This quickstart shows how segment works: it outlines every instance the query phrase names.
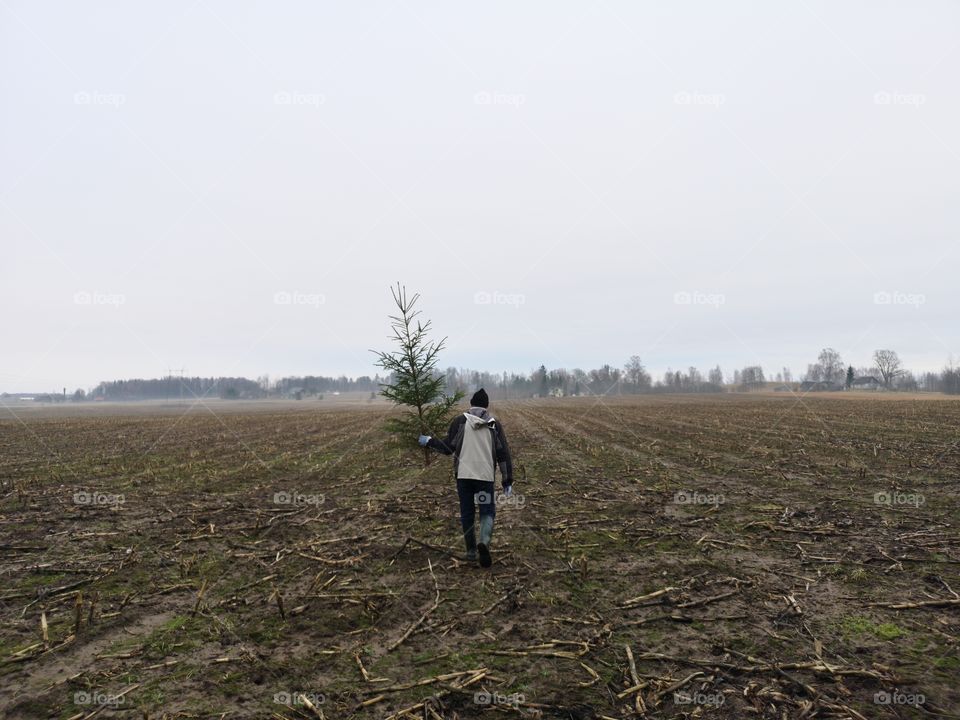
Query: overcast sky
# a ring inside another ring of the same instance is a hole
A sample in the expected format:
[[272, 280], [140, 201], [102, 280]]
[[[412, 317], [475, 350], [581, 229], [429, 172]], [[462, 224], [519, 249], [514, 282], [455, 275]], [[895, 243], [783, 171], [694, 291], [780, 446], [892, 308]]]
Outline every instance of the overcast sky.
[[386, 346], [391, 284], [399, 280], [422, 294], [422, 311], [450, 341], [441, 364], [492, 370], [619, 365], [637, 353], [657, 376], [669, 366], [793, 368], [798, 375], [825, 345], [836, 347], [847, 363], [867, 365], [875, 348], [895, 348], [911, 369], [939, 369], [951, 353], [960, 358], [959, 323], [960, 4], [953, 2], [529, 2], [244, 2], [217, 0], [154, 3], [0, 1], [0, 230], [2, 248], [0, 392], [87, 388], [104, 379], [163, 376], [172, 367], [193, 375], [373, 374], [371, 349]]

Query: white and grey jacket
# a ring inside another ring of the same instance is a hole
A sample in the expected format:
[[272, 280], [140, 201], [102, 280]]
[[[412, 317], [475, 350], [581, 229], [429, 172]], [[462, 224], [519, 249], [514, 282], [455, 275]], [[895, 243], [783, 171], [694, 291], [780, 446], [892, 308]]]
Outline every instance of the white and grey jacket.
[[501, 482], [504, 487], [512, 484], [513, 480], [512, 462], [508, 445], [502, 426], [485, 408], [473, 407], [467, 412], [459, 415], [451, 422], [446, 440], [432, 437], [426, 445], [444, 454], [454, 456], [454, 471], [456, 479], [470, 479], [493, 482], [498, 466], [501, 474]]

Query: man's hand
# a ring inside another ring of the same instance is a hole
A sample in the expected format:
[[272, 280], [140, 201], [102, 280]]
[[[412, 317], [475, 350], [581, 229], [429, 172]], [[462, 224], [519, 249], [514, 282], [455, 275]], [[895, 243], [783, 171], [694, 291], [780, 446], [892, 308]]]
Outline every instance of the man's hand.
[[424, 447], [426, 447], [432, 436], [420, 434], [418, 441], [419, 445]]
[[509, 498], [512, 494], [512, 483], [504, 486], [504, 496]]

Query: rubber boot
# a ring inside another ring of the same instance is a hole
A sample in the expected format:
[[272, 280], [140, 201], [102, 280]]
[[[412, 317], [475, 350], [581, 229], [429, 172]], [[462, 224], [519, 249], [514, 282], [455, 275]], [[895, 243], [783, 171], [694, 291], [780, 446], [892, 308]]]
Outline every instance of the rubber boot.
[[479, 541], [477, 547], [479, 557], [480, 565], [485, 568], [491, 567], [492, 562], [490, 552], [490, 545], [492, 537], [494, 522], [494, 517], [489, 515], [484, 515], [480, 517], [480, 526]]
[[470, 562], [475, 562], [477, 559], [477, 548], [475, 530], [473, 526], [471, 526], [470, 530], [464, 532], [464, 538], [466, 549], [465, 559]]

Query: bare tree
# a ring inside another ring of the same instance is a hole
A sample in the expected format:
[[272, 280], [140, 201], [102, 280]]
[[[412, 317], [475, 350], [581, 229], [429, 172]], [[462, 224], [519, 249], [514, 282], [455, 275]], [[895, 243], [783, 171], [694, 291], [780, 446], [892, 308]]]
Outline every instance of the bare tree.
[[710, 383], [718, 386], [722, 386], [724, 381], [722, 370], [719, 365], [709, 371], [708, 375], [708, 379]]
[[904, 373], [901, 362], [896, 352], [892, 350], [876, 350], [873, 356], [876, 368], [880, 374], [885, 387], [889, 388], [894, 380], [899, 376]]
[[960, 394], [960, 371], [955, 364], [952, 354], [948, 356], [947, 364], [942, 373], [940, 383], [940, 389], [947, 394]]
[[743, 389], [756, 389], [762, 387], [765, 382], [764, 372], [761, 366], [746, 366], [742, 371], [740, 376]]
[[818, 363], [822, 369], [823, 379], [825, 382], [835, 383], [839, 382], [844, 375], [845, 369], [839, 352], [832, 348], [827, 347], [821, 350], [818, 359]]
[[589, 371], [590, 384], [595, 388], [594, 393], [598, 395], [609, 395], [619, 384], [621, 376], [621, 371], [616, 368], [612, 368], [609, 364], [605, 364], [601, 368]]
[[624, 368], [624, 373], [629, 384], [634, 392], [641, 392], [649, 389], [651, 384], [651, 379], [638, 355], [631, 356]]

